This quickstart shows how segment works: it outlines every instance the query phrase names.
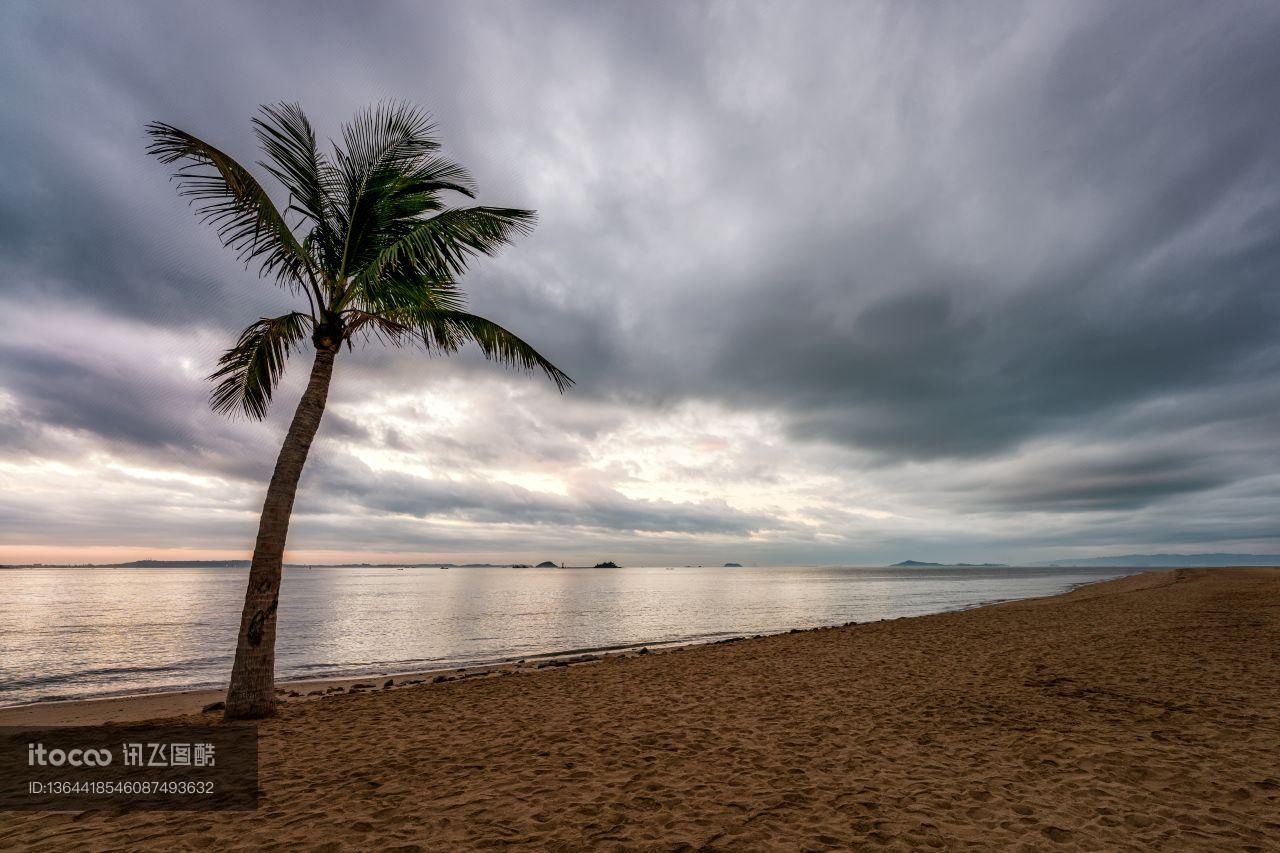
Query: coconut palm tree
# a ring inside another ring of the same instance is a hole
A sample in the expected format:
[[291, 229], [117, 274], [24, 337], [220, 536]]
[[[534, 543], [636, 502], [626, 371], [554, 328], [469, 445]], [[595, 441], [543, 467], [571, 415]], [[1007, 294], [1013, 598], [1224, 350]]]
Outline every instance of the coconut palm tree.
[[282, 213], [248, 169], [212, 145], [170, 124], [148, 124], [149, 152], [165, 164], [179, 164], [172, 177], [203, 220], [213, 226], [224, 245], [299, 298], [299, 310], [253, 321], [218, 362], [210, 404], [216, 412], [263, 419], [291, 354], [304, 349], [309, 339], [315, 353], [310, 376], [286, 435], [268, 487], [256, 539], [225, 710], [226, 718], [260, 718], [274, 712], [274, 644], [283, 554], [298, 482], [323, 414], [336, 358], [344, 344], [373, 340], [398, 346], [414, 344], [429, 353], [449, 354], [472, 342], [491, 360], [526, 370], [542, 370], [562, 393], [572, 381], [526, 342], [493, 321], [468, 313], [457, 282], [474, 256], [493, 254], [535, 223], [533, 211], [483, 206], [447, 207], [443, 197], [451, 193], [474, 199], [475, 186], [467, 170], [443, 156], [428, 115], [408, 104], [385, 104], [365, 110], [343, 128], [330, 156], [318, 147], [312, 126], [298, 104], [264, 105], [252, 124], [266, 159], [258, 164], [281, 184], [289, 199]]

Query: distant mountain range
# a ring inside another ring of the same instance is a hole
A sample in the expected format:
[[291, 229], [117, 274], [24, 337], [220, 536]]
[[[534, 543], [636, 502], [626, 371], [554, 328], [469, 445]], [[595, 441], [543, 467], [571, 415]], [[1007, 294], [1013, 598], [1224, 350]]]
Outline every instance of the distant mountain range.
[[[2, 566], [9, 568], [44, 567], [55, 568], [249, 568], [250, 560], [178, 560], [174, 561], [145, 559], [121, 563], [103, 564], [95, 563], [73, 564], [23, 564], [15, 566]], [[528, 565], [505, 563], [501, 564], [481, 563], [462, 564], [434, 562], [424, 563], [348, 563], [284, 564], [288, 568], [308, 568], [314, 566], [322, 566], [328, 568], [345, 568], [366, 567], [389, 568], [429, 568], [442, 567], [459, 568], [528, 567]]]
[[98, 563], [61, 564], [36, 563], [8, 565], [2, 568], [191, 568], [195, 567], [206, 568], [247, 568], [251, 565], [249, 560], [184, 560], [172, 561], [147, 559], [121, 563], [104, 564]]
[[[0, 568], [212, 568], [249, 568], [250, 560], [162, 560], [145, 559], [121, 563], [43, 564], [0, 565]], [[417, 563], [345, 563], [285, 564], [286, 568], [426, 568], [532, 568], [531, 564], [517, 563], [475, 563], [461, 564], [434, 561]], [[557, 564], [548, 561], [537, 564], [537, 568], [560, 568]], [[619, 568], [614, 562], [596, 564], [596, 568]]]
[[[1265, 566], [1280, 565], [1280, 555], [1216, 553], [1195, 554], [1134, 554], [1081, 558], [1061, 558], [1056, 560], [1027, 563], [1022, 565], [1041, 567], [1145, 567], [1157, 568], [1242, 566], [1246, 565]], [[1007, 563], [943, 563], [906, 560], [892, 565], [895, 567], [1009, 567]]]
[[1216, 553], [1196, 554], [1134, 554], [1072, 559], [1068, 558], [1032, 563], [1036, 566], [1065, 566], [1170, 567], [1211, 567], [1253, 565], [1273, 566], [1280, 565], [1280, 555]]

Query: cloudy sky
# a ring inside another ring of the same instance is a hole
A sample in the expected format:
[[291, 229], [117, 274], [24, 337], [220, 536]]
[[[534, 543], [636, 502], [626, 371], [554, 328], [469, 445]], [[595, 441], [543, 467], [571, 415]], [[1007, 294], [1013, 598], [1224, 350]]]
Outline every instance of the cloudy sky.
[[267, 422], [230, 421], [208, 411], [206, 375], [242, 326], [287, 304], [287, 296], [240, 265], [195, 218], [143, 146], [146, 121], [170, 121], [252, 163], [250, 119], [260, 103], [299, 100], [325, 137], [357, 109], [384, 98], [409, 99], [434, 113], [447, 151], [475, 172], [484, 202], [539, 210], [538, 230], [465, 278], [475, 309], [517, 330], [578, 381], [563, 398], [544, 379], [502, 372], [473, 354], [448, 361], [370, 348], [344, 354], [295, 512], [288, 559], [615, 560], [620, 562], [873, 563], [902, 559], [1028, 560], [1140, 551], [1280, 550], [1280, 6], [1258, 3], [390, 3], [386, 4], [15, 2], [0, 6], [0, 187], [0, 561], [244, 557], [306, 360], [296, 362]]

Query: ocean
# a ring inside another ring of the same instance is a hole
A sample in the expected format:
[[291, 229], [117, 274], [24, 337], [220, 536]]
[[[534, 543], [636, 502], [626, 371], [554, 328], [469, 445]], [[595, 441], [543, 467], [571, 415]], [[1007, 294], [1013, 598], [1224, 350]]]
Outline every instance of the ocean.
[[[572, 569], [315, 567], [285, 569], [279, 609], [277, 675], [280, 680], [381, 674], [487, 664], [551, 654], [706, 641], [800, 628], [897, 618], [961, 609], [997, 601], [1055, 594], [1084, 583], [1136, 573], [1138, 568], [893, 568], [833, 567]], [[230, 670], [248, 569], [194, 568], [25, 568], [0, 570], [0, 706], [225, 685]]]

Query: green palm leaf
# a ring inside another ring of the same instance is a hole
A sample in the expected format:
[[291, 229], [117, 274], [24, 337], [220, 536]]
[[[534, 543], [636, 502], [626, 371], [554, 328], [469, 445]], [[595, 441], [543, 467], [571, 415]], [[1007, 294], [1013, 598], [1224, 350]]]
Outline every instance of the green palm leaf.
[[256, 135], [270, 160], [258, 163], [269, 172], [290, 192], [290, 203], [286, 211], [298, 214], [304, 226], [309, 226], [311, 249], [319, 254], [322, 263], [327, 266], [335, 263], [338, 244], [337, 231], [330, 197], [336, 181], [334, 166], [318, 149], [314, 130], [297, 103], [281, 103], [260, 107], [261, 116], [252, 119]]
[[234, 250], [246, 264], [256, 258], [262, 257], [261, 274], [274, 273], [277, 279], [295, 287], [303, 285], [307, 259], [304, 251], [265, 191], [253, 176], [232, 158], [203, 140], [165, 123], [153, 121], [146, 129], [153, 141], [147, 150], [165, 164], [184, 163], [172, 176], [178, 185], [180, 194], [190, 198], [202, 220], [214, 225], [222, 242]]
[[351, 300], [351, 309], [395, 317], [403, 312], [461, 310], [466, 306], [466, 296], [450, 279], [434, 279], [415, 274], [405, 276], [386, 274], [378, 278], [366, 281], [355, 293], [355, 298]]
[[258, 421], [265, 417], [275, 387], [283, 373], [289, 356], [302, 342], [312, 327], [312, 319], [307, 315], [296, 311], [279, 317], [259, 319], [244, 330], [236, 344], [219, 359], [219, 369], [208, 378], [217, 383], [211, 395], [211, 405], [214, 411], [225, 414], [241, 412]]
[[441, 154], [429, 115], [406, 103], [385, 103], [359, 113], [343, 130], [330, 158], [319, 149], [314, 129], [298, 104], [285, 102], [262, 106], [252, 125], [265, 156], [258, 164], [289, 193], [285, 211], [296, 224], [297, 236], [254, 176], [228, 155], [191, 134], [159, 121], [148, 125], [149, 152], [166, 164], [182, 164], [172, 175], [203, 219], [214, 224], [221, 239], [247, 262], [261, 258], [261, 270], [307, 295], [310, 311], [255, 321], [219, 361], [211, 403], [215, 411], [264, 417], [288, 357], [312, 330], [320, 342], [339, 342], [361, 336], [400, 346], [416, 342], [434, 352], [453, 352], [469, 342], [476, 343], [487, 358], [511, 367], [544, 372], [562, 392], [573, 383], [526, 342], [495, 323], [467, 313], [465, 295], [457, 284], [473, 258], [493, 254], [532, 229], [537, 217], [533, 211], [487, 206], [447, 208], [444, 193], [475, 197], [476, 185], [466, 169]]
[[362, 271], [353, 284], [356, 290], [388, 274], [402, 277], [415, 276], [453, 280], [462, 275], [471, 259], [479, 254], [492, 255], [519, 235], [530, 233], [537, 216], [533, 211], [490, 207], [471, 207], [450, 209], [414, 225], [410, 231], [384, 247]]
[[338, 279], [345, 278], [348, 270], [357, 269], [368, 242], [376, 241], [380, 223], [390, 218], [386, 209], [389, 195], [411, 171], [440, 147], [433, 135], [435, 127], [426, 113], [411, 105], [400, 103], [385, 103], [362, 112], [350, 123], [343, 127], [343, 148], [335, 148], [336, 173], [335, 190], [339, 218], [345, 238], [338, 270]]
[[428, 351], [455, 352], [468, 342], [476, 343], [486, 358], [508, 367], [512, 367], [530, 372], [540, 370], [563, 392], [574, 384], [572, 379], [540, 354], [537, 350], [510, 331], [490, 320], [461, 311], [443, 311], [439, 312], [426, 312], [418, 317], [417, 330], [421, 341]]

